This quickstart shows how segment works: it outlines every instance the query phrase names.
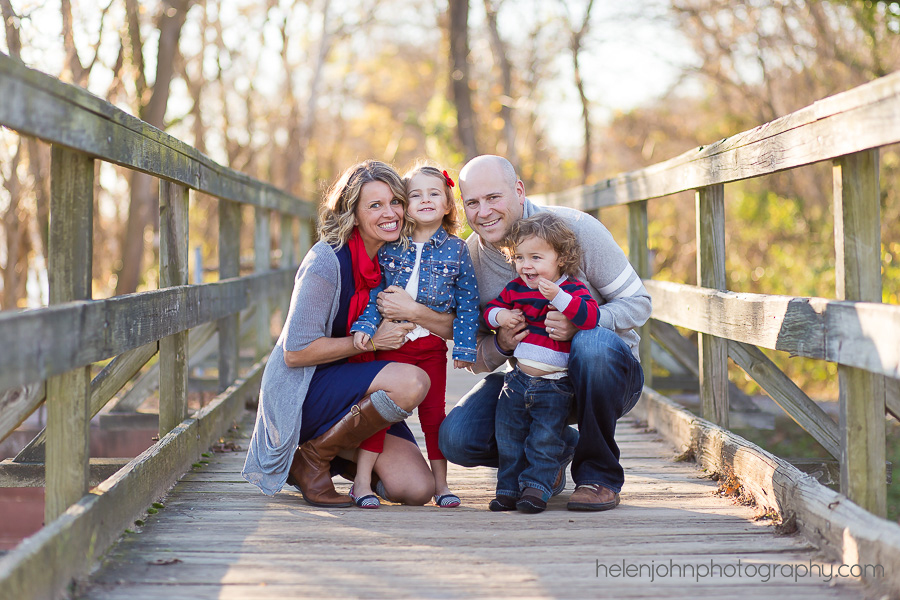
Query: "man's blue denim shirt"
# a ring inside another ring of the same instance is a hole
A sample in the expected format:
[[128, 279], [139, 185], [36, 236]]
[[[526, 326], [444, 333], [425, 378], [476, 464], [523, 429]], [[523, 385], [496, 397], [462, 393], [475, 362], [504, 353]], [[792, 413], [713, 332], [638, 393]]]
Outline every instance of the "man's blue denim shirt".
[[[440, 313], [457, 312], [453, 322], [453, 359], [474, 362], [476, 357], [476, 332], [480, 315], [477, 281], [466, 244], [461, 238], [449, 236], [442, 226], [424, 245], [419, 276], [417, 302]], [[379, 262], [383, 275], [381, 284], [370, 292], [370, 300], [367, 308], [351, 328], [351, 332], [361, 331], [372, 337], [383, 319], [376, 305], [377, 295], [389, 286], [394, 285], [405, 288], [411, 276], [416, 257], [416, 248], [410, 240], [406, 249], [401, 240], [383, 246], [378, 252]]]

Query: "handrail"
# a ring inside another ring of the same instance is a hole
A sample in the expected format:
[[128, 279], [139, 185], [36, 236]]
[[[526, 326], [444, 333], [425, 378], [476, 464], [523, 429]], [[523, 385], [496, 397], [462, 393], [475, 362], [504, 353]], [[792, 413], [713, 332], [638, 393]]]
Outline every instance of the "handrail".
[[[834, 453], [833, 423], [754, 346], [760, 346], [838, 363], [841, 394], [840, 452], [843, 492], [866, 509], [884, 517], [886, 509], [884, 409], [900, 417], [900, 306], [881, 304], [880, 221], [878, 154], [879, 147], [900, 142], [900, 71], [887, 76], [820, 101], [768, 123], [642, 169], [618, 175], [599, 183], [531, 197], [538, 202], [590, 211], [621, 204], [629, 205], [629, 247], [634, 263], [653, 299], [653, 318], [699, 332], [700, 392], [703, 418], [728, 427], [727, 356], [731, 358], [776, 399], [795, 420]], [[724, 222], [725, 184], [824, 161], [834, 161], [837, 300], [728, 292], [725, 273]], [[698, 286], [651, 280], [648, 264], [647, 201], [687, 190], [696, 191]], [[642, 357], [650, 371], [649, 337], [652, 333], [650, 324], [642, 328]]]
[[[78, 87], [58, 81], [0, 53], [0, 125], [51, 144], [51, 195], [48, 269], [51, 307], [0, 313], [0, 392], [29, 384], [29, 393], [2, 396], [1, 440], [46, 398], [45, 528], [0, 559], [0, 587], [17, 597], [53, 597], [75, 576], [83, 574], [117, 537], [227, 430], [258, 390], [265, 358], [273, 343], [270, 331], [271, 303], [285, 310], [296, 268], [295, 248], [308, 246], [316, 207], [268, 184], [220, 165], [187, 144]], [[160, 289], [99, 300], [91, 299], [91, 274], [95, 159], [149, 174], [160, 180]], [[90, 418], [157, 352], [159, 357], [159, 441], [92, 491], [88, 490], [92, 465], [88, 453]], [[187, 260], [189, 188], [219, 199], [219, 282], [189, 285]], [[195, 415], [187, 415], [188, 329], [212, 323], [218, 332], [220, 397]], [[254, 205], [254, 274], [239, 276], [241, 205]], [[253, 307], [255, 365], [239, 379], [239, 312]], [[281, 219], [281, 257], [278, 268], [272, 268], [270, 222], [273, 212]], [[91, 382], [90, 364], [116, 356], [107, 368]], [[32, 465], [2, 461], [5, 476]], [[295, 238], [293, 225], [299, 220], [300, 240]], [[47, 577], [46, 564], [54, 564], [53, 577]]]

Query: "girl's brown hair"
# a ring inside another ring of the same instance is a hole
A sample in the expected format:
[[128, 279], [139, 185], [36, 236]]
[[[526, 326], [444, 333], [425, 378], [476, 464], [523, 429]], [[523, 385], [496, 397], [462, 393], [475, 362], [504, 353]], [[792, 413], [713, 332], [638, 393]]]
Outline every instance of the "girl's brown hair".
[[[457, 235], [462, 229], [459, 216], [459, 211], [453, 195], [452, 189], [448, 182], [449, 176], [445, 176], [443, 172], [436, 167], [424, 161], [419, 161], [410, 169], [404, 175], [404, 182], [408, 185], [413, 177], [420, 174], [438, 178], [442, 181], [443, 190], [447, 200], [448, 212], [443, 218], [442, 225], [448, 234], [453, 235]], [[406, 220], [414, 223], [414, 219], [407, 213]]]

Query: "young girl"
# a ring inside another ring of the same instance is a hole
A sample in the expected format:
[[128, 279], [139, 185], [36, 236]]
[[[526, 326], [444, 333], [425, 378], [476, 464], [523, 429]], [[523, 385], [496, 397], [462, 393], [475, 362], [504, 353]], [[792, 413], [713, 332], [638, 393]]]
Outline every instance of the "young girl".
[[[447, 482], [447, 462], [438, 447], [438, 430], [445, 416], [447, 345], [443, 339], [418, 325], [407, 336], [407, 342], [398, 350], [378, 351], [371, 339], [382, 319], [376, 304], [377, 295], [390, 285], [404, 288], [414, 300], [438, 312], [456, 312], [453, 324], [453, 358], [455, 368], [463, 368], [475, 361], [476, 351], [475, 335], [479, 317], [477, 281], [465, 242], [455, 235], [460, 228], [457, 209], [451, 189], [455, 184], [446, 172], [431, 166], [418, 164], [404, 176], [409, 203], [406, 218], [414, 227], [410, 236], [383, 246], [379, 252], [379, 262], [384, 273], [382, 284], [371, 292], [369, 306], [351, 328], [356, 348], [376, 352], [376, 359], [414, 364], [425, 370], [431, 381], [430, 390], [418, 409], [435, 483], [435, 505], [448, 508], [460, 506], [460, 499], [450, 491]], [[384, 431], [361, 443], [357, 459], [357, 471], [350, 494], [359, 507], [376, 509], [381, 505], [372, 490], [372, 469], [383, 447]]]
[[568, 357], [572, 342], [551, 340], [544, 324], [547, 313], [552, 310], [561, 311], [578, 329], [592, 329], [598, 325], [599, 306], [584, 284], [574, 277], [580, 263], [580, 250], [575, 236], [562, 219], [550, 212], [540, 212], [514, 224], [503, 248], [519, 276], [508, 284], [497, 298], [488, 303], [484, 315], [486, 322], [495, 329], [502, 327], [514, 329], [525, 321], [529, 334], [515, 347], [516, 367], [506, 374], [495, 412], [495, 429], [499, 459], [496, 498], [488, 505], [491, 511], [517, 510], [528, 513], [537, 513], [545, 510], [559, 467], [559, 458], [565, 447], [563, 432], [575, 393], [567, 375]]

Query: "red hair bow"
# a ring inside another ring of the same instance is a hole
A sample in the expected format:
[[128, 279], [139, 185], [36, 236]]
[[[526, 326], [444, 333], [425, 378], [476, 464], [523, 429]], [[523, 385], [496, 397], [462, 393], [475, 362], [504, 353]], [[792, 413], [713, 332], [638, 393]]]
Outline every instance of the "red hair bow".
[[448, 186], [452, 188], [456, 185], [445, 169], [442, 173]]

